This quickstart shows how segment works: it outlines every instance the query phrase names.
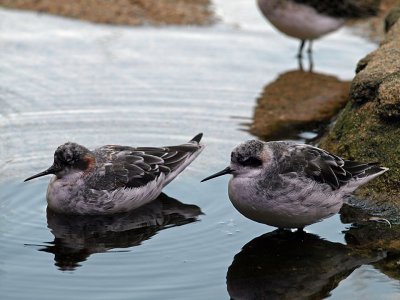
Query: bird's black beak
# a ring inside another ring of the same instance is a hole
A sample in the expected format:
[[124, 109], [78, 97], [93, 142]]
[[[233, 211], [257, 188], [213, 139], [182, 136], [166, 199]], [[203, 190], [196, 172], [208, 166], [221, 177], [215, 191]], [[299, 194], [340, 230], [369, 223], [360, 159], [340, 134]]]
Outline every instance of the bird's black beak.
[[233, 171], [232, 170], [230, 167], [228, 167], [226, 168], [221, 171], [214, 174], [210, 176], [205, 178], [206, 179], [201, 180], [201, 182], [203, 182], [211, 179], [217, 177], [228, 174], [232, 174]]
[[24, 182], [43, 176], [51, 174], [55, 174], [57, 171], [57, 167], [56, 169], [54, 165], [51, 166], [51, 167], [44, 171], [30, 177], [24, 180]]

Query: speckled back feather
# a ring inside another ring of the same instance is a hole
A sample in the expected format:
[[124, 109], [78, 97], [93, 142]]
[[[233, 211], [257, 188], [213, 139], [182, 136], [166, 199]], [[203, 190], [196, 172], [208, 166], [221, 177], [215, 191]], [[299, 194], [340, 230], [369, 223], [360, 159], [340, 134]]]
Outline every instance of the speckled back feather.
[[319, 13], [335, 17], [342, 18], [360, 18], [374, 16], [378, 14], [379, 10], [380, 0], [337, 0], [333, 1], [329, 0], [291, 0], [299, 4], [304, 4], [312, 7]]

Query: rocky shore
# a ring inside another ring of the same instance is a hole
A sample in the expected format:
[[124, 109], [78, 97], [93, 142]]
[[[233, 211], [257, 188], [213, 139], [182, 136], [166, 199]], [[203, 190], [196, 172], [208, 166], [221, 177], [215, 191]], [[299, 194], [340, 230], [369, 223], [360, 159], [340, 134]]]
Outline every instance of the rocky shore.
[[356, 70], [356, 75], [352, 82], [350, 90], [350, 100], [340, 115], [332, 129], [321, 142], [320, 146], [346, 158], [363, 161], [376, 161], [389, 168], [388, 172], [359, 190], [360, 199], [368, 199], [367, 203], [354, 201], [355, 203], [369, 208], [374, 211], [385, 215], [396, 220], [400, 211], [400, 70], [400, 20], [394, 22], [390, 13], [390, 24], [386, 37], [378, 49], [359, 61]]
[[125, 25], [142, 25], [146, 24], [157, 25], [203, 25], [212, 23], [214, 19], [214, 15], [209, 0], [116, 0], [112, 1], [106, 0], [59, 0], [55, 1], [51, 0], [0, 0], [0, 6], [15, 9], [30, 10], [85, 20], [97, 23], [101, 23]]

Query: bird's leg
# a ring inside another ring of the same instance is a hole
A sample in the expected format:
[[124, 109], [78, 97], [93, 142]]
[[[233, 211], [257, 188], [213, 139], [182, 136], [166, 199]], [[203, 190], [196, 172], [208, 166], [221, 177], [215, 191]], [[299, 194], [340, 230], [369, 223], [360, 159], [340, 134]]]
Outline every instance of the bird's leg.
[[298, 59], [302, 59], [302, 55], [303, 49], [305, 45], [306, 40], [305, 42], [305, 40], [301, 40], [300, 46], [298, 52], [297, 57]]
[[313, 66], [314, 66], [313, 62], [312, 45], [312, 40], [309, 41], [309, 46], [307, 50], [308, 57], [309, 63], [309, 72], [311, 73], [313, 70]]
[[309, 55], [312, 55], [312, 42], [314, 41], [310, 40], [309, 41], [309, 45], [307, 51]]
[[301, 40], [300, 46], [298, 52], [297, 56], [299, 68], [300, 72], [301, 71], [305, 70], [303, 69], [302, 56], [303, 49], [305, 44], [305, 40]]

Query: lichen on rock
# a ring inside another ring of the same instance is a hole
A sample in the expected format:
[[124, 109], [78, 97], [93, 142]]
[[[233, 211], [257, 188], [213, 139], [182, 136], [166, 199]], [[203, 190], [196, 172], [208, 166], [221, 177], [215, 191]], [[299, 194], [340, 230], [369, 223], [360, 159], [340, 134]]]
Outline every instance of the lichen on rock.
[[340, 115], [330, 132], [322, 139], [320, 146], [348, 159], [377, 162], [390, 169], [390, 170], [357, 191], [359, 195], [368, 202], [359, 204], [368, 206], [378, 212], [397, 219], [397, 215], [400, 211], [400, 21], [397, 21], [391, 28], [384, 41], [379, 48], [360, 61], [356, 69], [357, 73], [352, 83], [350, 91], [350, 101]]

